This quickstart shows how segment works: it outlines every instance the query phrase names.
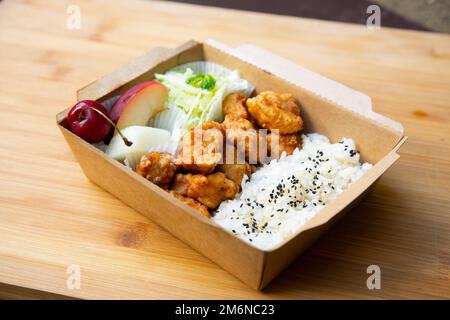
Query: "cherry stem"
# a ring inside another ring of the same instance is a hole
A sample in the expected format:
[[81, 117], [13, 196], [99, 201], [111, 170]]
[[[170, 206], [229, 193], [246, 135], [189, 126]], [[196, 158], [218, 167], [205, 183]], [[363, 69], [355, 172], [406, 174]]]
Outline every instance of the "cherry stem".
[[86, 109], [88, 109], [92, 110], [96, 112], [100, 115], [112, 125], [117, 131], [120, 136], [124, 142], [126, 146], [130, 147], [133, 143], [124, 136], [121, 131], [111, 119], [102, 112], [99, 110], [93, 107], [86, 107]]

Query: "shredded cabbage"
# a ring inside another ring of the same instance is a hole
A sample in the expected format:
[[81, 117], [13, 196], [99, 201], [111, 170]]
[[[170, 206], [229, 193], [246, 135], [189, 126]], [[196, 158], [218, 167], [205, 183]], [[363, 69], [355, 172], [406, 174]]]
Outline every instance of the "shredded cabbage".
[[[162, 112], [160, 119], [156, 119], [154, 126], [168, 130], [172, 133], [172, 139], [178, 141], [185, 132], [203, 122], [210, 120], [221, 122], [223, 121], [222, 101], [228, 94], [238, 92], [245, 93], [251, 85], [245, 80], [240, 78], [237, 71], [233, 71], [225, 73], [209, 74], [198, 77], [201, 74], [195, 74], [192, 69], [187, 68], [183, 70], [173, 70], [169, 71], [164, 74], [156, 74], [155, 78], [169, 88], [169, 95], [167, 103], [167, 111]], [[191, 80], [204, 78], [210, 81], [215, 80], [215, 85], [199, 85]]]

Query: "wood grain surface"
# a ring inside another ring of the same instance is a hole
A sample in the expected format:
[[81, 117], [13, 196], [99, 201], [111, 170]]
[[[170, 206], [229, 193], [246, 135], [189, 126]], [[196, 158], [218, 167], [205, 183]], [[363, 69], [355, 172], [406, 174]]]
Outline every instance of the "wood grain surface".
[[[68, 1], [0, 1], [0, 283], [0, 297], [37, 298], [39, 292], [81, 298], [286, 298], [290, 299], [303, 298], [450, 298], [450, 36], [382, 28], [375, 32], [362, 26], [162, 2], [106, 1]], [[155, 46], [175, 47], [189, 39], [203, 40], [213, 38], [232, 45], [248, 42], [267, 49], [372, 96], [375, 110], [403, 123], [409, 139], [400, 151], [401, 160], [383, 176], [373, 193], [262, 292], [256, 292], [86, 179], [55, 124], [54, 115], [74, 103], [76, 90]], [[366, 268], [373, 263], [381, 267], [381, 290], [368, 290]], [[81, 8], [81, 30], [71, 30], [66, 27], [67, 9], [73, 3]], [[81, 289], [68, 289], [66, 283], [68, 265], [78, 265], [81, 269]]]

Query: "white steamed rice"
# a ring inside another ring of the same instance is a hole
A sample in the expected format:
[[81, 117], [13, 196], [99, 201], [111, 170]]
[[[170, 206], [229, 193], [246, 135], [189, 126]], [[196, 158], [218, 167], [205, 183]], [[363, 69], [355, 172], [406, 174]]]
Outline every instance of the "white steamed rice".
[[296, 149], [292, 155], [287, 156], [283, 153], [279, 160], [274, 160], [256, 171], [249, 180], [244, 178], [242, 185], [242, 191], [235, 199], [222, 202], [213, 218], [215, 222], [256, 247], [265, 250], [271, 249], [288, 237], [297, 232], [306, 222], [312, 218], [328, 203], [332, 201], [350, 185], [362, 176], [372, 165], [368, 163], [360, 164], [360, 155], [356, 150], [353, 140], [344, 138], [336, 144], [331, 144], [325, 135], [315, 134], [302, 135], [303, 141], [302, 150]]

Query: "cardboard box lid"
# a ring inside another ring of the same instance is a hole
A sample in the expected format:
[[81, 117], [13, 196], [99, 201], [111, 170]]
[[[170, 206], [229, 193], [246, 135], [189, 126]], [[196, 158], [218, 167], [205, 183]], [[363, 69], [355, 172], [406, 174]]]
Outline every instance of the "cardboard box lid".
[[246, 62], [307, 90], [323, 98], [372, 120], [399, 134], [399, 140], [403, 136], [404, 130], [402, 124], [380, 114], [373, 112], [371, 98], [367, 95], [307, 69], [284, 58], [268, 51], [250, 44], [246, 44], [233, 48], [213, 39], [207, 39], [207, 44], [238, 58]]

